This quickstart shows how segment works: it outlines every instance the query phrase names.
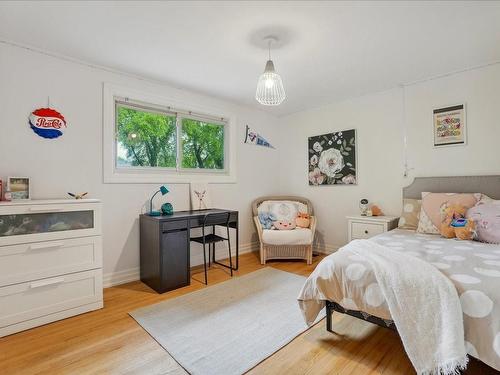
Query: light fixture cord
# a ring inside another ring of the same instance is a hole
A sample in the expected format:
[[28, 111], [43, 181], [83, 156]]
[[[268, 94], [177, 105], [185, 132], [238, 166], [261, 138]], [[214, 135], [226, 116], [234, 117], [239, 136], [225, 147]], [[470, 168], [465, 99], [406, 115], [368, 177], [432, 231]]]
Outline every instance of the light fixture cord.
[[272, 39], [269, 39], [268, 44], [268, 60], [271, 60], [271, 56], [270, 54]]

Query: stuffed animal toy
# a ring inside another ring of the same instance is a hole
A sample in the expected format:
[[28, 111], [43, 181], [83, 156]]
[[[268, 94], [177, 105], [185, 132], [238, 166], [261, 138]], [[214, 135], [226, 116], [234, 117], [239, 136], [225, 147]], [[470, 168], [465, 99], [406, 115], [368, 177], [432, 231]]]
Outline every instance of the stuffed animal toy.
[[259, 222], [260, 222], [263, 229], [272, 229], [273, 225], [273, 224], [277, 219], [277, 218], [273, 213], [267, 212], [263, 212], [258, 214]]
[[300, 212], [299, 212], [295, 221], [297, 227], [305, 228], [309, 228], [310, 224], [310, 216], [308, 213]]
[[373, 217], [374, 216], [382, 216], [384, 215], [381, 209], [376, 205], [372, 205], [371, 209]]
[[291, 230], [296, 228], [296, 224], [295, 221], [281, 220], [277, 221], [276, 220], [273, 224], [276, 230]]
[[451, 225], [451, 226], [455, 228], [455, 232], [456, 238], [460, 239], [461, 240], [472, 240], [475, 236], [476, 231], [475, 230], [475, 224], [473, 220], [465, 219], [457, 219], [459, 220], [454, 220]]
[[473, 221], [465, 219], [465, 217], [467, 210], [464, 206], [458, 205], [451, 205], [444, 208], [443, 213], [441, 226], [440, 231], [441, 235], [446, 238], [457, 238], [461, 240], [469, 240], [473, 239], [475, 231], [475, 225]]

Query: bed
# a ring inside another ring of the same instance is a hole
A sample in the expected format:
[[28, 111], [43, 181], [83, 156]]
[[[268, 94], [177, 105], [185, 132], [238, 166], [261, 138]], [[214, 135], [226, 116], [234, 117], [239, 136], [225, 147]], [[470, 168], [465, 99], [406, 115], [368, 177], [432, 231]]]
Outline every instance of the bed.
[[[467, 353], [494, 368], [500, 371], [500, 245], [441, 238], [439, 235], [420, 234], [409, 230], [396, 229], [371, 238], [370, 240], [407, 255], [409, 260], [416, 258], [426, 261], [435, 267], [451, 280], [459, 295], [463, 313], [464, 331]], [[362, 258], [355, 255], [343, 255], [335, 253], [322, 260], [308, 280], [302, 295], [308, 296], [299, 302], [307, 321], [311, 321], [326, 305], [327, 315], [327, 330], [333, 332], [331, 315], [334, 310], [395, 330], [396, 328], [369, 264]], [[480, 192], [494, 199], [500, 199], [500, 176], [474, 176], [472, 177], [436, 177], [416, 178], [411, 185], [403, 189], [403, 198], [420, 198], [422, 191], [457, 193], [461, 192], [468, 193]]]

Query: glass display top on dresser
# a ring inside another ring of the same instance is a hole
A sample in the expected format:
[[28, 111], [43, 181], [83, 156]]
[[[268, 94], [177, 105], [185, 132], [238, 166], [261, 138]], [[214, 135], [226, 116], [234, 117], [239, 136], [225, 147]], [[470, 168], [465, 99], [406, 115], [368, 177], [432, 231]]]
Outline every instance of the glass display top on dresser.
[[66, 199], [52, 199], [50, 200], [23, 200], [7, 202], [2, 200], [0, 203], [0, 238], [6, 238], [16, 236], [23, 237], [25, 235], [47, 235], [51, 237], [29, 237], [30, 240], [37, 239], [55, 239], [50, 233], [72, 232], [79, 233], [79, 230], [86, 230], [84, 235], [94, 235], [94, 232], [89, 232], [89, 230], [94, 231], [98, 223], [100, 215], [96, 216], [96, 212], [99, 208], [99, 200], [95, 199], [84, 199], [80, 200]]
[[81, 211], [57, 212], [33, 213], [0, 215], [0, 237], [7, 236], [33, 234], [72, 230], [85, 229], [90, 229], [94, 227], [94, 215], [92, 210], [83, 210]]

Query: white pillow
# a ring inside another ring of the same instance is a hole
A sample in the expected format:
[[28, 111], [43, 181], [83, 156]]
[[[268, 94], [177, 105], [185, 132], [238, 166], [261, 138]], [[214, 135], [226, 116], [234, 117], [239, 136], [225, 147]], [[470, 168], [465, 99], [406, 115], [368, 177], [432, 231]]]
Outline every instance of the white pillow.
[[308, 213], [307, 205], [300, 202], [294, 201], [273, 201], [271, 200], [262, 202], [258, 207], [258, 213], [269, 212], [274, 214], [279, 221], [284, 220], [290, 221], [294, 221], [297, 216], [298, 212], [304, 212]]

